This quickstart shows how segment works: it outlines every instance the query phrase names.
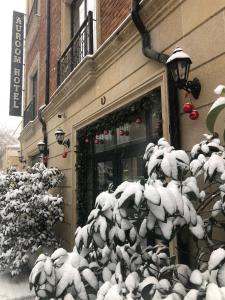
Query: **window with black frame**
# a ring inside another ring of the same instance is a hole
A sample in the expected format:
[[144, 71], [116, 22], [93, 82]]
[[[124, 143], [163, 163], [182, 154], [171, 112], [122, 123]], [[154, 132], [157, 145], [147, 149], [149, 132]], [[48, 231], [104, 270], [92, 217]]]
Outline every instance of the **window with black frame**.
[[[145, 148], [149, 142], [156, 142], [162, 135], [161, 93], [160, 88], [157, 88], [138, 101], [107, 116], [99, 120], [98, 122], [83, 129], [79, 136], [78, 142], [83, 152], [86, 147], [86, 154], [82, 153], [78, 159], [82, 164], [82, 157], [86, 159], [86, 164], [83, 160], [83, 167], [81, 166], [77, 173], [79, 179], [81, 183], [77, 190], [78, 196], [78, 202], [82, 201], [83, 205], [86, 200], [87, 215], [93, 207], [96, 196], [101, 192], [106, 190], [112, 185], [116, 188], [120, 183], [126, 180], [133, 181], [143, 178], [146, 174], [143, 159]], [[82, 191], [82, 186], [86, 190]], [[83, 179], [79, 176], [84, 176]], [[88, 169], [86, 173], [85, 169]]]

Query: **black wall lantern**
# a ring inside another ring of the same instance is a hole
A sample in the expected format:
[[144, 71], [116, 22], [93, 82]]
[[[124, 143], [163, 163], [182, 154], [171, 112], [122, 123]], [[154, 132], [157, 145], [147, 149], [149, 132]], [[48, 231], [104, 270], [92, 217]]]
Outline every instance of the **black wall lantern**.
[[45, 143], [42, 141], [40, 141], [37, 145], [38, 149], [41, 154], [44, 154], [45, 150]]
[[43, 158], [43, 163], [44, 163], [46, 167], [47, 165], [47, 164], [49, 152], [47, 145], [44, 141], [40, 141], [37, 145], [39, 152], [39, 153], [43, 155], [42, 160]]
[[18, 150], [18, 158], [20, 163], [26, 163], [26, 159], [25, 161], [23, 154], [22, 156], [22, 151], [20, 150]]
[[197, 77], [192, 80], [193, 81], [188, 81], [189, 72], [190, 68], [190, 64], [192, 63], [190, 56], [184, 52], [183, 51], [182, 49], [178, 47], [174, 50], [172, 54], [168, 59], [166, 63], [168, 67], [172, 74], [172, 76], [176, 86], [180, 89], [183, 89], [192, 94], [196, 100], [199, 96], [201, 90], [201, 86], [200, 82]]
[[70, 147], [70, 140], [68, 139], [64, 139], [65, 135], [65, 132], [62, 130], [64, 129], [58, 128], [55, 133], [56, 141], [59, 143], [57, 144], [63, 145], [68, 148]]

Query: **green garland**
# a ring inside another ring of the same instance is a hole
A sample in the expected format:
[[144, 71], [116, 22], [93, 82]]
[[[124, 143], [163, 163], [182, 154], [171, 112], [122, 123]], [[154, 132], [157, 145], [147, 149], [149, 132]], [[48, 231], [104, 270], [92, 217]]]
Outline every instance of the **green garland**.
[[84, 128], [80, 129], [77, 133], [78, 143], [77, 160], [76, 164], [77, 178], [77, 201], [78, 225], [83, 226], [86, 222], [89, 213], [88, 208], [89, 198], [88, 200], [87, 189], [88, 163], [88, 153], [90, 145], [94, 142], [95, 136], [101, 134], [106, 130], [114, 130], [119, 127], [124, 125], [126, 123], [131, 123], [145, 111], [149, 111], [152, 106], [154, 102], [159, 101], [160, 91], [161, 90], [157, 89], [153, 91], [152, 90], [151, 94], [143, 98], [139, 101], [132, 104], [122, 109], [109, 114], [104, 117], [99, 119], [94, 123], [89, 125]]

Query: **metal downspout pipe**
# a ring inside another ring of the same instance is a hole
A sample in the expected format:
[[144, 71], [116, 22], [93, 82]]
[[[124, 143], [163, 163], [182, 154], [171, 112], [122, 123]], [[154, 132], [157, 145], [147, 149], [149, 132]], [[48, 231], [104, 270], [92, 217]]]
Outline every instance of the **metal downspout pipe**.
[[[166, 65], [166, 62], [169, 57], [167, 54], [161, 53], [156, 51], [151, 48], [151, 42], [150, 35], [141, 18], [139, 14], [140, 8], [140, 4], [141, 0], [132, 0], [132, 7], [131, 16], [134, 23], [141, 36], [142, 40], [142, 51], [144, 56], [148, 58], [156, 61]], [[178, 100], [177, 89], [174, 84], [170, 72], [167, 72], [168, 81], [168, 85], [169, 113], [170, 125], [169, 123], [170, 139], [170, 143], [176, 148], [180, 148], [180, 137], [179, 114], [179, 104]]]

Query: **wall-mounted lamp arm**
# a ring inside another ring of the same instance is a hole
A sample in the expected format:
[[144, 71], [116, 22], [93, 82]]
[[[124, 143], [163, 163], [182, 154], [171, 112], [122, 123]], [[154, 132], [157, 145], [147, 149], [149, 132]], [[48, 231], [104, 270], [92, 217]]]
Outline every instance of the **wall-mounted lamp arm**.
[[144, 56], [159, 62], [165, 64], [169, 57], [167, 54], [162, 53], [155, 51], [151, 48], [151, 42], [150, 35], [145, 26], [139, 14], [140, 6], [140, 0], [132, 0], [132, 9], [131, 13], [132, 19], [134, 23], [142, 38], [142, 49]]

